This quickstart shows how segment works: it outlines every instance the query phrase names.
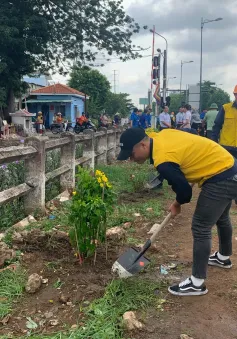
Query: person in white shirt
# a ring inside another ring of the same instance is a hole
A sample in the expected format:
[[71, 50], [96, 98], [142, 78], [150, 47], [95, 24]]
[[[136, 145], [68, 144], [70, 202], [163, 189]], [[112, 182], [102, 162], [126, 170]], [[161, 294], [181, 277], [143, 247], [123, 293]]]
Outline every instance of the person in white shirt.
[[171, 128], [171, 118], [169, 114], [169, 107], [167, 106], [165, 106], [163, 112], [159, 115], [160, 127], [161, 127], [160, 130], [167, 129], [167, 128]]
[[181, 128], [190, 129], [191, 129], [191, 106], [188, 104], [187, 103], [184, 107], [184, 122], [182, 126], [181, 127]]
[[180, 129], [184, 122], [184, 108], [181, 106], [179, 109], [179, 111], [176, 116], [176, 125], [177, 129]]

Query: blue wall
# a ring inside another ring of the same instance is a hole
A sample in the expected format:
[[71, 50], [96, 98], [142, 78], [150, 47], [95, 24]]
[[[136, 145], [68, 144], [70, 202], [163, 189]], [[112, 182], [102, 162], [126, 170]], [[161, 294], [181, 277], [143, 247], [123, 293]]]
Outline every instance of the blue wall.
[[[42, 111], [46, 120], [45, 123], [47, 128], [52, 124], [54, 113], [61, 112], [66, 119], [71, 120], [75, 124], [77, 114], [76, 114], [78, 110], [81, 115], [85, 110], [85, 105], [83, 99], [79, 97], [71, 95], [38, 95], [35, 100], [39, 100], [39, 103], [29, 103], [28, 108], [29, 112], [33, 113], [37, 113], [40, 111]], [[60, 103], [50, 102], [50, 100], [69, 100], [72, 102], [64, 103], [62, 101], [61, 110], [60, 107]], [[47, 103], [40, 103], [40, 100], [47, 100]], [[50, 112], [50, 106], [54, 106], [54, 110]]]

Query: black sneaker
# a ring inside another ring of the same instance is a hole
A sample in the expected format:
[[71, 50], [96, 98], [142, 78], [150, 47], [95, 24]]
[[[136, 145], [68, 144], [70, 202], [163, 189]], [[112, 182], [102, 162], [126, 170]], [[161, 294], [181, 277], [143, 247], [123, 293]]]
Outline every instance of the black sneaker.
[[232, 265], [231, 260], [230, 259], [224, 260], [219, 259], [217, 253], [219, 252], [215, 252], [214, 254], [209, 257], [208, 265], [213, 266], [222, 267], [220, 268], [229, 269], [233, 266]]
[[197, 296], [206, 294], [208, 291], [205, 285], [206, 284], [203, 284], [199, 287], [195, 286], [192, 282], [191, 278], [187, 278], [186, 280], [182, 282], [178, 285], [175, 285], [168, 288], [168, 291], [172, 294], [178, 296]]

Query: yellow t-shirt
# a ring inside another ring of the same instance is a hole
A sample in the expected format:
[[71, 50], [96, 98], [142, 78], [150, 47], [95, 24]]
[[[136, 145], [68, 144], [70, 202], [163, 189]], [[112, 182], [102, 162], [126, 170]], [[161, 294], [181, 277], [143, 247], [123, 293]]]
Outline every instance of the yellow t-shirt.
[[157, 133], [148, 133], [149, 137], [153, 139], [153, 145], [152, 156], [155, 168], [165, 162], [172, 162], [179, 165], [188, 182], [193, 183], [198, 183], [200, 187], [205, 181], [233, 167], [234, 163], [234, 159], [232, 155], [227, 152], [224, 148], [213, 141], [203, 137], [177, 130], [168, 129]]

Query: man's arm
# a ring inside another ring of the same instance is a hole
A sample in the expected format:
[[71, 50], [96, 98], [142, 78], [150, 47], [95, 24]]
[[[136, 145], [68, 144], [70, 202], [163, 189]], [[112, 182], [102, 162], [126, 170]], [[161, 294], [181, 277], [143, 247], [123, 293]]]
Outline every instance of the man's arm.
[[173, 190], [176, 194], [176, 201], [171, 205], [170, 209], [173, 216], [174, 216], [180, 213], [180, 207], [182, 204], [189, 203], [192, 197], [192, 188], [189, 184], [180, 168], [180, 166], [176, 163], [170, 162], [166, 162], [164, 163], [163, 163], [157, 167], [158, 172], [162, 175], [163, 178], [167, 180], [169, 185], [171, 185]]
[[220, 132], [224, 123], [225, 113], [225, 111], [223, 107], [222, 107], [218, 114], [217, 114], [212, 131], [212, 140], [215, 140], [213, 141], [218, 142], [220, 134]]

